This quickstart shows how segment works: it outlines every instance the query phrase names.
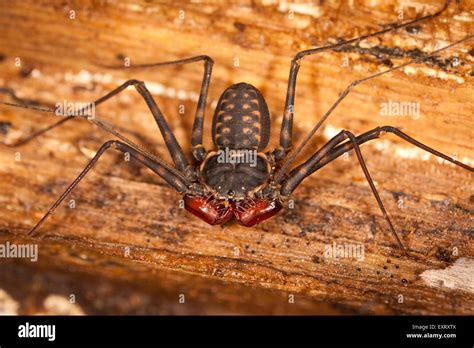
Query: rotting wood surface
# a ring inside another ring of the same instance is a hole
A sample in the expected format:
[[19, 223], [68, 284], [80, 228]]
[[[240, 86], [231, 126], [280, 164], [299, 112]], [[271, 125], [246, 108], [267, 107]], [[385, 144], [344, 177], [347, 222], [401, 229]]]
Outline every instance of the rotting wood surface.
[[[84, 120], [75, 120], [19, 149], [0, 147], [0, 243], [39, 243], [39, 260], [0, 259], [0, 301], [16, 313], [295, 314], [474, 314], [472, 259], [474, 255], [472, 174], [423, 155], [391, 135], [361, 147], [384, 202], [410, 255], [399, 253], [353, 154], [334, 162], [307, 180], [294, 192], [295, 207], [251, 229], [232, 223], [212, 228], [179, 208], [179, 195], [148, 171], [112, 152], [103, 159], [42, 228], [43, 240], [23, 237], [81, 170], [94, 153], [110, 137]], [[202, 64], [137, 72], [109, 70], [102, 65], [119, 64], [127, 58], [136, 63], [161, 62], [207, 53], [215, 61], [206, 121], [210, 121], [219, 93], [232, 83], [246, 80], [263, 91], [272, 113], [272, 147], [277, 141], [290, 60], [297, 51], [341, 37], [351, 37], [381, 28], [377, 25], [396, 22], [400, 3], [379, 1], [316, 5], [265, 2], [223, 6], [222, 2], [206, 3], [84, 2], [74, 5], [48, 5], [26, 1], [0, 5], [0, 86], [13, 89], [18, 96], [49, 105], [64, 101], [89, 101], [103, 95], [128, 78], [142, 79], [146, 82], [185, 149], [189, 150], [190, 131], [202, 73]], [[449, 62], [456, 56], [461, 64], [421, 64], [357, 87], [330, 118], [324, 132], [310, 147], [313, 152], [335, 129], [346, 128], [357, 134], [384, 124], [396, 126], [430, 146], [473, 164], [473, 47], [465, 43], [441, 56]], [[398, 63], [397, 54], [415, 48], [428, 51], [461, 38], [473, 30], [474, 8], [465, 0], [458, 6], [452, 4], [443, 16], [411, 30], [383, 36], [348, 52], [330, 52], [303, 60], [297, 87], [295, 126], [296, 139], [301, 139], [349, 82]], [[133, 89], [97, 108], [97, 116], [132, 132], [125, 133], [167, 159], [164, 144], [143, 101]], [[56, 120], [54, 116], [1, 106], [1, 138], [8, 143]], [[381, 102], [419, 102], [420, 117], [381, 116]], [[364, 258], [326, 258], [323, 251], [334, 244], [364, 245]], [[405, 1], [403, 14], [407, 19], [437, 10], [442, 2]], [[206, 145], [210, 148], [210, 123], [206, 122]], [[444, 278], [434, 271], [451, 272]], [[381, 47], [386, 47], [387, 56], [380, 56]]]

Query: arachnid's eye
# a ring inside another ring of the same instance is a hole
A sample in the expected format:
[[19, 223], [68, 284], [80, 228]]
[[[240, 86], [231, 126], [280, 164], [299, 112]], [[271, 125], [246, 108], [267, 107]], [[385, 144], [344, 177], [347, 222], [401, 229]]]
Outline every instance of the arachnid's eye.
[[203, 197], [193, 196], [184, 196], [185, 209], [209, 224], [214, 225], [222, 224], [230, 220], [233, 216], [233, 209], [230, 204], [226, 204], [221, 201], [217, 201], [212, 199], [210, 200]]
[[234, 213], [235, 217], [239, 224], [249, 227], [259, 223], [271, 217], [281, 210], [282, 206], [277, 200], [271, 200], [260, 199], [252, 201], [248, 201], [239, 206], [236, 207]]

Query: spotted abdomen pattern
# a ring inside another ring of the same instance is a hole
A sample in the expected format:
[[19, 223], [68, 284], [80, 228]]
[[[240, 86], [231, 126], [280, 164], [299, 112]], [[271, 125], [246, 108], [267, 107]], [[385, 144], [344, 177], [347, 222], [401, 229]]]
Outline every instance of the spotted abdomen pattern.
[[235, 149], [253, 149], [261, 152], [268, 144], [270, 132], [270, 123], [268, 107], [260, 91], [252, 85], [245, 83], [239, 83], [231, 86], [224, 91], [219, 100], [214, 114], [213, 123], [213, 139], [216, 146], [220, 149], [226, 148]]

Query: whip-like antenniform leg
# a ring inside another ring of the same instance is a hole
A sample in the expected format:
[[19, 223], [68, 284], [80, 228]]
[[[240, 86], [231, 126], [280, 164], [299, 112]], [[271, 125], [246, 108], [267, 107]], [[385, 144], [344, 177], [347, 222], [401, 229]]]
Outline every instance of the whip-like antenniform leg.
[[[187, 64], [199, 61], [204, 61], [204, 73], [195, 116], [192, 135], [193, 154], [197, 161], [202, 161], [206, 152], [202, 145], [204, 114], [212, 70], [213, 61], [209, 56], [203, 55], [175, 61], [149, 64], [132, 65], [127, 67], [107, 67], [113, 69], [138, 69]], [[174, 162], [178, 169], [184, 171], [188, 165], [188, 163], [181, 148], [177, 142], [161, 112], [150, 93], [143, 82], [132, 79], [126, 82], [114, 90], [90, 104], [96, 106], [113, 97], [131, 85], [133, 85], [146, 101], [161, 131]], [[11, 147], [24, 145], [39, 136], [77, 117], [71, 116], [66, 117], [48, 126], [33, 133], [13, 144], [9, 145]], [[18, 97], [10, 89], [2, 88], [0, 92], [8, 94], [17, 102], [19, 102], [23, 105], [17, 105], [9, 103], [0, 103], [13, 106], [28, 106], [30, 102]], [[30, 108], [42, 111], [49, 111], [35, 106]], [[87, 107], [76, 113], [83, 116], [83, 112], [89, 108]]]
[[425, 16], [400, 24], [390, 26], [380, 31], [373, 33], [364, 35], [337, 43], [306, 50], [297, 53], [291, 62], [287, 91], [286, 96], [284, 114], [281, 127], [279, 148], [275, 152], [275, 156], [277, 160], [282, 160], [289, 151], [290, 151], [293, 139], [292, 136], [296, 86], [297, 75], [300, 67], [300, 60], [306, 56], [341, 47], [347, 45], [357, 43], [368, 38], [377, 36], [430, 19], [441, 15], [447, 8], [451, 0], [448, 0], [440, 10], [433, 14]]

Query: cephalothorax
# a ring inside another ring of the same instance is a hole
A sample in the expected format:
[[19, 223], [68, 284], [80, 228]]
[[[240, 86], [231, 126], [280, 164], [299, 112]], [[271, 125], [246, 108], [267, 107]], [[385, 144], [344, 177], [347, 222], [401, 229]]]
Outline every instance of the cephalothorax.
[[[203, 146], [203, 135], [204, 113], [213, 64], [209, 56], [198, 56], [177, 61], [151, 64], [132, 65], [126, 69], [151, 68], [204, 61], [204, 74], [192, 132], [192, 152], [194, 163], [189, 162], [153, 98], [142, 81], [130, 80], [94, 102], [95, 107], [133, 85], [146, 102], [158, 125], [174, 163], [174, 167], [128, 139], [95, 117], [88, 120], [121, 139], [105, 142], [86, 167], [29, 233], [33, 234], [94, 165], [108, 148], [114, 148], [130, 155], [156, 173], [178, 192], [183, 195], [184, 205], [186, 209], [209, 224], [222, 224], [232, 219], [245, 226], [252, 226], [271, 217], [281, 210], [285, 202], [294, 190], [305, 178], [348, 151], [354, 150], [366, 178], [381, 210], [399, 246], [403, 248], [366, 167], [359, 145], [378, 138], [388, 132], [392, 133], [418, 147], [472, 172], [474, 169], [415, 140], [392, 126], [379, 127], [357, 136], [344, 129], [313, 154], [309, 159], [290, 171], [290, 166], [301, 151], [331, 113], [356, 85], [387, 73], [430, 58], [436, 54], [462, 42], [474, 39], [472, 35], [435, 51], [430, 54], [353, 82], [345, 89], [304, 140], [292, 151], [292, 131], [296, 81], [301, 58], [328, 50], [335, 50], [348, 45], [438, 16], [447, 8], [449, 0], [440, 11], [402, 24], [388, 26], [381, 31], [341, 42], [300, 52], [292, 59], [278, 149], [265, 152], [270, 136], [270, 120], [268, 107], [260, 91], [252, 85], [245, 83], [234, 84], [224, 91], [219, 100], [213, 117], [212, 134], [215, 149], [208, 151]], [[64, 118], [54, 124], [31, 135], [12, 146], [22, 145], [44, 132], [80, 116], [80, 112]], [[54, 110], [3, 102], [2, 104], [24, 107], [54, 113], [58, 113]]]

